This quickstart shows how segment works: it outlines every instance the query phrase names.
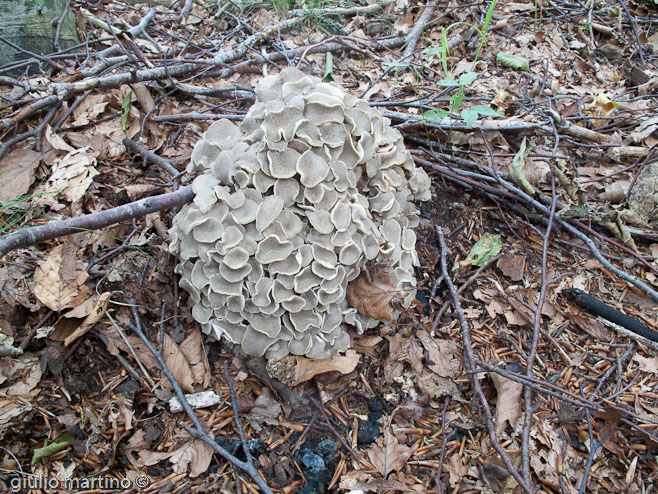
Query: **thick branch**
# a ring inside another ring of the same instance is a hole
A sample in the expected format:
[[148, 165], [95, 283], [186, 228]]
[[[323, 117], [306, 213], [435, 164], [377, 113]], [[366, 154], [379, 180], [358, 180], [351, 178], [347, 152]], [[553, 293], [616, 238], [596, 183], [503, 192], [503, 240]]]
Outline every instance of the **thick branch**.
[[100, 212], [45, 224], [41, 226], [26, 228], [0, 237], [0, 258], [12, 250], [29, 246], [48, 240], [85, 231], [100, 229], [126, 220], [143, 216], [151, 213], [170, 209], [181, 206], [191, 201], [194, 196], [190, 185], [177, 191], [143, 199]]

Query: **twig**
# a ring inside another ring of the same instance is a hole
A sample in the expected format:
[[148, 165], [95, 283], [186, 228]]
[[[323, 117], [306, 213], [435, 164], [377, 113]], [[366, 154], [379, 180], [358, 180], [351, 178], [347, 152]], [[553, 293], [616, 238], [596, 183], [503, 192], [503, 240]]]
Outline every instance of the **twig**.
[[28, 346], [36, 334], [38, 330], [46, 323], [51, 316], [55, 314], [55, 311], [49, 309], [49, 312], [31, 329], [29, 334], [25, 337], [21, 343], [20, 342], [19, 348], [25, 350]]
[[[243, 434], [239, 435], [246, 458], [246, 462], [241, 460], [233, 455], [214, 441], [208, 434], [187, 400], [178, 382], [168, 367], [162, 355], [162, 348], [155, 350], [142, 328], [137, 308], [133, 304], [132, 309], [135, 325], [130, 325], [157, 360], [164, 374], [170, 382], [179, 401], [190, 419], [194, 425], [194, 429], [181, 422], [181, 426], [194, 437], [200, 439], [209, 446], [220, 456], [250, 476], [264, 494], [272, 494], [272, 491], [253, 464], [252, 457], [248, 450], [248, 445]], [[242, 431], [237, 414], [237, 406], [235, 402], [233, 391], [232, 396], [234, 414], [238, 430]]]
[[[544, 303], [548, 287], [547, 272], [547, 263], [548, 249], [550, 242], [552, 226], [556, 208], [557, 196], [555, 189], [555, 177], [552, 176], [551, 184], [552, 188], [552, 200], [549, 218], [542, 244], [541, 281], [540, 293], [534, 313], [533, 327], [530, 351], [526, 363], [526, 376], [532, 377], [533, 373], [533, 365], [536, 357], [539, 340], [542, 308]], [[532, 402], [532, 388], [529, 386], [524, 386], [524, 422], [522, 432], [522, 442], [521, 446], [522, 452], [522, 471], [526, 482], [530, 483], [530, 431], [533, 415], [536, 410], [536, 406]], [[487, 148], [491, 149], [485, 137]]]
[[[487, 259], [483, 265], [477, 269], [475, 273], [468, 278], [466, 282], [461, 285], [457, 292], [459, 295], [476, 280], [477, 280], [482, 273], [503, 256], [503, 252], [497, 255], [497, 256]], [[440, 322], [442, 316], [449, 307], [451, 303], [450, 301], [446, 301], [437, 314], [436, 313], [431, 333], [433, 337]], [[441, 282], [441, 278], [437, 279], [437, 284]]]
[[129, 219], [136, 218], [155, 212], [179, 207], [191, 201], [194, 197], [191, 187], [191, 184], [174, 192], [151, 197], [99, 212], [49, 223], [41, 226], [25, 228], [0, 237], [0, 258], [13, 250], [25, 247], [56, 238], [81, 232], [100, 229]]
[[170, 160], [157, 155], [141, 145], [129, 139], [125, 138], [121, 141], [126, 147], [128, 149], [141, 155], [145, 160], [153, 162], [172, 176], [174, 183], [174, 189], [175, 191], [178, 187], [179, 176], [182, 174], [173, 165]]
[[445, 452], [447, 441], [447, 436], [445, 428], [445, 424], [446, 414], [447, 408], [450, 402], [450, 397], [446, 396], [444, 399], [444, 403], [441, 416], [441, 422], [442, 440], [441, 449], [438, 468], [437, 473], [434, 480], [438, 490], [438, 494], [443, 494], [443, 486], [441, 482], [442, 469], [445, 457]]
[[0, 41], [8, 45], [14, 49], [20, 52], [28, 55], [40, 61], [51, 65], [55, 67], [64, 72], [67, 70], [62, 66], [46, 56], [40, 55], [25, 49], [15, 44], [4, 37], [0, 35]]
[[597, 452], [602, 446], [616, 428], [616, 425], [610, 426], [606, 433], [602, 436], [598, 442], [594, 441], [593, 429], [590, 410], [586, 408], [585, 413], [588, 427], [589, 441], [589, 455], [583, 474], [579, 490], [579, 494], [583, 494], [586, 488], [589, 475]]
[[[460, 323], [464, 356], [464, 365], [466, 369], [473, 369], [475, 360], [473, 353], [469, 328], [462, 310], [460, 301], [456, 289], [449, 276], [446, 258], [447, 254], [447, 248], [442, 230], [440, 226], [435, 227], [440, 247], [440, 261], [442, 277], [450, 292], [452, 299], [455, 312]], [[490, 439], [494, 448], [498, 453], [508, 471], [515, 479], [526, 494], [534, 494], [534, 489], [525, 480], [514, 466], [508, 454], [497, 439], [493, 416], [485, 395], [478, 379], [472, 377], [470, 381], [474, 391], [479, 399], [480, 405], [484, 411]]]
[[323, 406], [314, 399], [310, 400], [320, 413], [324, 420], [330, 430], [357, 462], [360, 462], [358, 455], [354, 450], [346, 441], [335, 429], [332, 424], [323, 407]]
[[406, 45], [401, 58], [406, 59], [410, 57], [414, 52], [419, 39], [422, 32], [431, 19], [432, 15], [438, 4], [438, 0], [430, 0], [427, 4], [414, 26], [407, 36]]
[[53, 47], [55, 51], [60, 52], [61, 48], [59, 44], [59, 37], [61, 29], [62, 24], [66, 15], [69, 11], [70, 1], [72, 0], [67, 0], [63, 8], [60, 16], [57, 21], [53, 41]]
[[61, 101], [56, 101], [51, 107], [39, 125], [35, 128], [18, 135], [8, 140], [4, 143], [0, 144], [0, 158], [3, 157], [10, 147], [31, 137], [35, 137], [39, 147], [40, 145], [41, 135], [42, 135], [46, 127], [54, 117], [56, 112], [61, 105]]

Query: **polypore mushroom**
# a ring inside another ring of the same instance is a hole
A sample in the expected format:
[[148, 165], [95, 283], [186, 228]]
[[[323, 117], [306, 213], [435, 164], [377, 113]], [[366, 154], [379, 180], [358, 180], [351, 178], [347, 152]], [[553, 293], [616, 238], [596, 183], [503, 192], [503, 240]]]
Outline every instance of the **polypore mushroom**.
[[193, 317], [200, 323], [205, 333], [239, 346], [247, 355], [281, 358], [289, 354], [325, 359], [350, 347], [347, 324], [360, 332], [378, 322], [350, 307], [346, 299], [347, 286], [374, 262], [383, 267], [392, 284], [414, 292], [413, 266], [418, 264], [413, 228], [418, 224], [418, 212], [411, 201], [430, 199], [430, 181], [424, 171], [415, 167], [400, 135], [380, 113], [335, 85], [325, 83], [294, 68], [260, 80], [255, 91], [257, 99], [239, 127], [224, 119], [212, 124], [194, 149], [187, 171], [201, 173], [192, 184], [196, 197], [175, 216], [171, 231], [170, 251], [181, 259], [175, 270], [181, 277], [180, 285], [190, 293]]

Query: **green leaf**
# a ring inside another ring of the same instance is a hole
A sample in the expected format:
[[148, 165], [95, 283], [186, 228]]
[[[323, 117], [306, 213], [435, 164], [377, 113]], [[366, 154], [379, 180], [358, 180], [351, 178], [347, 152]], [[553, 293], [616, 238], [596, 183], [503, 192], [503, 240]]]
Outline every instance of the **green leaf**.
[[410, 62], [385, 62], [381, 64], [388, 67], [404, 68], [408, 67], [410, 64]]
[[471, 128], [478, 118], [478, 112], [471, 108], [468, 108], [461, 110], [460, 115], [466, 124], [468, 128]]
[[527, 157], [534, 147], [534, 143], [532, 140], [528, 146], [527, 143], [527, 139], [524, 137], [521, 143], [520, 148], [516, 155], [514, 157], [512, 163], [512, 174], [516, 181], [528, 195], [535, 196], [535, 190], [529, 182], [526, 177], [524, 169]]
[[450, 87], [458, 87], [461, 85], [457, 81], [451, 78], [446, 78], [441, 80], [437, 83], [439, 86]]
[[502, 64], [517, 70], [529, 70], [529, 60], [525, 58], [507, 53], [499, 52], [497, 55], [497, 61]]
[[486, 36], [497, 2], [497, 0], [492, 0], [492, 1], [489, 6], [487, 11], [483, 28], [483, 32], [485, 36]]
[[460, 87], [458, 92], [452, 95], [452, 96], [450, 100], [451, 110], [454, 111], [460, 107], [463, 101], [464, 95], [463, 89]]
[[472, 265], [480, 267], [490, 258], [497, 255], [500, 251], [502, 247], [502, 243], [500, 239], [500, 235], [492, 235], [486, 232], [479, 241], [473, 246], [466, 259], [458, 263], [460, 267]]
[[467, 72], [467, 73], [460, 74], [458, 84], [459, 82], [459, 86], [466, 86], [470, 84], [474, 81], [475, 81], [477, 77], [477, 73], [473, 72]]
[[326, 57], [326, 65], [325, 72], [322, 79], [323, 82], [329, 82], [334, 80], [333, 75], [333, 55], [331, 52], [327, 52]]
[[427, 55], [432, 56], [438, 56], [442, 55], [443, 51], [443, 47], [438, 45], [433, 45], [422, 51]]
[[67, 431], [60, 434], [54, 441], [46, 440], [43, 447], [34, 450], [31, 464], [33, 465], [39, 462], [43, 458], [47, 458], [64, 449], [73, 443], [75, 438], [70, 432]]
[[499, 118], [503, 116], [489, 106], [485, 105], [475, 105], [470, 107], [470, 109], [476, 111], [481, 116]]
[[132, 93], [131, 89], [128, 88], [125, 94], [122, 102], [121, 113], [121, 122], [122, 128], [124, 132], [128, 129], [128, 120], [131, 107]]
[[448, 116], [448, 112], [442, 109], [433, 109], [427, 111], [423, 113], [423, 118], [431, 123], [435, 123]]

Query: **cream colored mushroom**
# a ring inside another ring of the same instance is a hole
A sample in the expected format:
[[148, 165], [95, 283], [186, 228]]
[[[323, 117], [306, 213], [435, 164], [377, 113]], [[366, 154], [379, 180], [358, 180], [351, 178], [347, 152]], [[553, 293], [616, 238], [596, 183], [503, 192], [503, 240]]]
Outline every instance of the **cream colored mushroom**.
[[365, 102], [296, 69], [287, 69], [262, 79], [255, 89], [256, 101], [239, 127], [227, 121], [214, 122], [194, 148], [188, 171], [201, 174], [193, 181], [194, 202], [181, 208], [172, 225], [170, 251], [179, 257], [180, 286], [190, 293], [193, 317], [200, 322], [202, 329], [239, 347], [249, 355], [279, 358], [292, 354], [324, 359], [348, 348], [351, 341], [345, 327], [352, 324], [360, 332], [378, 323], [348, 307], [345, 296], [347, 285], [374, 261], [385, 266], [390, 279], [414, 287], [413, 266], [418, 264], [413, 228], [420, 222], [412, 201], [429, 199], [429, 177], [417, 168], [404, 148], [401, 134]]

